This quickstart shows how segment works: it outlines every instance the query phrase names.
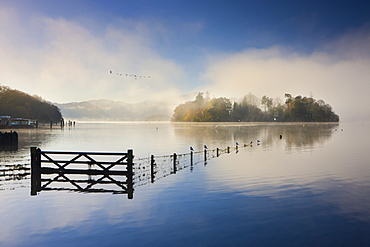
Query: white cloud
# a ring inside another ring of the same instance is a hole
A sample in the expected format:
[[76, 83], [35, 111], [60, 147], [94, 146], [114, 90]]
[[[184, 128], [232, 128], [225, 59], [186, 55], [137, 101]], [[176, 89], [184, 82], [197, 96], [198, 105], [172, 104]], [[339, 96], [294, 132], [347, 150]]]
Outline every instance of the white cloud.
[[[18, 12], [7, 10], [0, 11], [0, 30], [4, 38], [0, 42], [0, 59], [7, 62], [1, 66], [0, 83], [31, 94], [36, 94], [51, 101], [60, 102], [78, 101], [103, 98], [133, 102], [149, 99], [163, 98], [163, 96], [174, 97], [179, 93], [176, 89], [175, 83], [178, 78], [182, 78], [184, 74], [182, 67], [175, 62], [163, 57], [152, 48], [152, 32], [147, 23], [118, 20], [111, 25], [101, 30], [92, 30], [79, 21], [50, 18], [42, 16], [22, 17]], [[124, 76], [126, 73], [146, 76], [146, 79], [136, 79]], [[119, 77], [116, 73], [124, 74]], [[110, 74], [111, 69], [114, 73]]]
[[[370, 113], [368, 109], [370, 102], [368, 95], [370, 88], [369, 80], [370, 76], [370, 57], [368, 53], [369, 43], [364, 41], [369, 40], [370, 34], [356, 32], [354, 37], [348, 34], [336, 42], [331, 43], [330, 51], [324, 51], [311, 54], [298, 54], [281, 47], [275, 47], [267, 49], [249, 49], [239, 53], [222, 55], [210, 57], [209, 64], [203, 75], [204, 80], [209, 83], [199, 90], [209, 91], [215, 94], [230, 97], [240, 97], [250, 92], [260, 97], [264, 95], [283, 98], [285, 93], [296, 95], [310, 96], [311, 93], [315, 99], [321, 99], [330, 104], [339, 115], [343, 121], [362, 120], [370, 120]], [[355, 38], [361, 36], [361, 40]]]

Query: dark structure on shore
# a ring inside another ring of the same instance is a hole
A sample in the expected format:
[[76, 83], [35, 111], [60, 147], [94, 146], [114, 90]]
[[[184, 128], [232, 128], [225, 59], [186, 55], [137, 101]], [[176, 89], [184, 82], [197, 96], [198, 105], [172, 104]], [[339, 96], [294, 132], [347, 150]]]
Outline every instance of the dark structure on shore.
[[0, 132], [0, 151], [17, 151], [18, 149], [18, 136], [17, 132], [13, 131], [9, 132]]

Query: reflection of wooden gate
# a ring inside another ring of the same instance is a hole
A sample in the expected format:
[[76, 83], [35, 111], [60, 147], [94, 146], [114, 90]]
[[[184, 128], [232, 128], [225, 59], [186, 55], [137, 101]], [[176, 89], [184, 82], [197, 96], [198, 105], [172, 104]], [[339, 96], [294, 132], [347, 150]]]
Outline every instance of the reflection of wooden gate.
[[[125, 153], [78, 152], [42, 151], [35, 147], [31, 147], [31, 195], [35, 195], [42, 190], [64, 190], [77, 191], [89, 193], [94, 192], [106, 192], [128, 194], [129, 199], [133, 199], [133, 151], [129, 150]], [[58, 183], [64, 185], [55, 187]], [[110, 188], [113, 186], [115, 189]], [[104, 186], [100, 188], [96, 187]], [[103, 160], [96, 159], [100, 158]]]

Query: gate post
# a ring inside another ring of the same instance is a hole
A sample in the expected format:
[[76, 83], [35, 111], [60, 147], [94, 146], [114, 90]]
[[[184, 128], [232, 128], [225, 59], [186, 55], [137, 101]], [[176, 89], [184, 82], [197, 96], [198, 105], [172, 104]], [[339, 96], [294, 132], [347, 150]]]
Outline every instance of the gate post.
[[40, 149], [35, 147], [31, 147], [30, 149], [31, 155], [31, 195], [37, 195], [37, 192], [40, 191], [41, 187], [41, 151]]
[[133, 155], [133, 150], [131, 149], [129, 149], [127, 153], [127, 185], [128, 199], [133, 199], [133, 163], [134, 156]]

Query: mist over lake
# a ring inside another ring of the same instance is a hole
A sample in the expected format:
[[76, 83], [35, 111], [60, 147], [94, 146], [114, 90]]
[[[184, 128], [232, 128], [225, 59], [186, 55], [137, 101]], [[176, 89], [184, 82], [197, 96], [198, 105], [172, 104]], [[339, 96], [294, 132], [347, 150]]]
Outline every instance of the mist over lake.
[[0, 196], [0, 247], [57, 246], [243, 246], [336, 246], [370, 246], [370, 155], [368, 141], [370, 134], [370, 1], [331, 0], [321, 1], [258, 1], [246, 0], [130, 1], [126, 0], [92, 1], [0, 0]]
[[[18, 176], [7, 173], [0, 177], [0, 198], [1, 202], [0, 245], [7, 246], [216, 246], [370, 246], [370, 213], [369, 209], [370, 173], [367, 139], [370, 127], [368, 123], [182, 123], [156, 122], [78, 122], [75, 127], [61, 127], [17, 130], [19, 137], [18, 152], [0, 151], [0, 166], [2, 170], [16, 163], [29, 168], [30, 156], [30, 146], [36, 146], [43, 150], [101, 152], [125, 152], [132, 148], [134, 155], [134, 169], [154, 154], [158, 166], [163, 170], [168, 169], [169, 173], [157, 171], [155, 183], [147, 182], [134, 184], [133, 200], [123, 194], [101, 193], [82, 193], [70, 191], [41, 191], [35, 196], [30, 195], [31, 184], [30, 175]], [[180, 158], [176, 175], [171, 169], [174, 152]], [[219, 148], [221, 155], [203, 157], [204, 144], [210, 154]], [[189, 166], [191, 146], [194, 150], [194, 164]], [[224, 151], [230, 146], [230, 153]]]

